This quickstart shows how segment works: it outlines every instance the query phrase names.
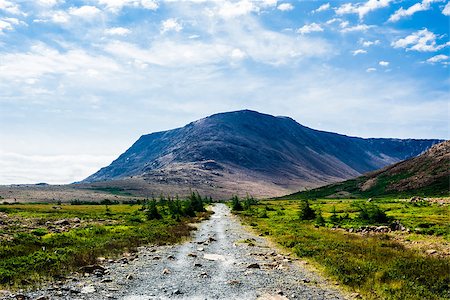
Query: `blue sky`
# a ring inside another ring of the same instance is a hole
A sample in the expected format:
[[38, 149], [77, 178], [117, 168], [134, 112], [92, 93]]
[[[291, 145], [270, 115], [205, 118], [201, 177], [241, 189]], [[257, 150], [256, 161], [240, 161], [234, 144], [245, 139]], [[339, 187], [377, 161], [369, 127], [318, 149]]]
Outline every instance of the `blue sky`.
[[214, 113], [242, 109], [252, 109], [271, 114], [290, 116], [302, 124], [313, 128], [364, 137], [429, 138], [449, 138], [449, 24], [450, 6], [447, 1], [431, 0], [416, 1], [382, 0], [356, 1], [280, 1], [270, 0], [210, 1], [96, 0], [75, 1], [53, 0], [18, 1], [0, 0], [0, 184], [41, 182], [66, 183], [82, 179], [108, 163], [125, 150], [142, 134], [174, 128]]

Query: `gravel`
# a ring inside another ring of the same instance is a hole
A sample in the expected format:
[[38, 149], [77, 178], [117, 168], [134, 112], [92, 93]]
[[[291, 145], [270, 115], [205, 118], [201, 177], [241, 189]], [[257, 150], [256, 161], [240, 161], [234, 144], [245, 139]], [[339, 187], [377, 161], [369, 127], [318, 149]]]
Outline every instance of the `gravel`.
[[[210, 219], [200, 224], [198, 230], [194, 232], [192, 239], [182, 244], [170, 246], [141, 247], [136, 254], [127, 255], [119, 260], [103, 263], [107, 271], [100, 273], [78, 275], [59, 282], [53, 283], [44, 289], [23, 293], [28, 299], [37, 299], [44, 296], [48, 299], [114, 299], [133, 300], [166, 299], [326, 299], [346, 299], [343, 293], [334, 285], [315, 273], [304, 268], [299, 262], [272, 249], [265, 238], [257, 236], [243, 227], [225, 204], [217, 204], [212, 207], [214, 213]], [[17, 294], [1, 298], [2, 299], [16, 299]]]

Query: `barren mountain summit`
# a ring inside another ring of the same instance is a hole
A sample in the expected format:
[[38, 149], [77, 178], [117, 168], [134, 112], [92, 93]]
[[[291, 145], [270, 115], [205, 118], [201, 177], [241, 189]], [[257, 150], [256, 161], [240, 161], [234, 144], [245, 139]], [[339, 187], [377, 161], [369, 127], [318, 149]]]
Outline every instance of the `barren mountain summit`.
[[144, 135], [107, 167], [103, 168], [86, 179], [84, 183], [105, 182], [112, 184], [125, 183], [135, 189], [156, 192], [186, 193], [190, 188], [224, 197], [234, 193], [244, 193], [249, 192], [259, 196], [275, 196], [305, 187], [313, 187], [354, 177], [366, 172], [375, 170], [419, 154], [439, 141], [435, 140], [393, 139], [365, 139], [316, 130], [306, 127], [287, 117], [277, 117], [248, 110], [216, 114], [191, 123], [181, 128]]

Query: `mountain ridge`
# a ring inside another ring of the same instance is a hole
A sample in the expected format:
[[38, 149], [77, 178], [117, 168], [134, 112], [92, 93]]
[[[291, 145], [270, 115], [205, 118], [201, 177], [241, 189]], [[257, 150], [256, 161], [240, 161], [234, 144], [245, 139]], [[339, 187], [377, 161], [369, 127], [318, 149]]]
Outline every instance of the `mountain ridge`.
[[420, 196], [427, 196], [448, 197], [450, 194], [450, 141], [444, 141], [431, 147], [418, 156], [390, 165], [381, 169], [370, 172], [359, 177], [342, 182], [321, 187], [308, 191], [302, 191], [281, 197], [285, 199], [310, 198], [333, 198], [376, 197], [395, 196], [399, 197]]
[[[176, 175], [181, 172], [185, 184], [198, 187], [193, 183], [197, 172], [202, 173], [199, 180], [216, 182], [214, 186], [221, 187], [220, 181], [233, 181], [232, 177], [241, 178], [247, 183], [253, 180], [267, 182], [291, 191], [295, 186], [316, 186], [354, 177], [366, 172], [374, 170], [421, 153], [439, 140], [363, 138], [351, 137], [335, 133], [317, 130], [302, 125], [289, 117], [277, 117], [249, 110], [215, 114], [190, 123], [180, 128], [143, 135], [126, 151], [108, 166], [101, 169], [84, 180], [83, 183], [129, 179], [136, 176], [148, 182], [156, 179], [177, 184], [183, 184]], [[234, 189], [239, 192], [246, 188], [238, 184]], [[194, 179], [189, 180], [189, 172]]]

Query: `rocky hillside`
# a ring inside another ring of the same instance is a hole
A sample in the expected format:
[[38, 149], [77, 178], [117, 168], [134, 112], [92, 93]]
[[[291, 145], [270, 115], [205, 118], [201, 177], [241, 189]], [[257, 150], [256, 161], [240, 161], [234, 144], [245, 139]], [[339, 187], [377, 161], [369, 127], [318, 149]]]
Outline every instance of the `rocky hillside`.
[[181, 189], [220, 190], [224, 193], [250, 192], [260, 196], [272, 196], [294, 191], [302, 187], [313, 187], [354, 177], [366, 172], [375, 170], [419, 154], [439, 141], [435, 140], [364, 139], [310, 129], [287, 117], [276, 117], [248, 110], [217, 114], [191, 123], [182, 128], [144, 135], [125, 152], [109, 165], [87, 178], [84, 183], [102, 182], [114, 180], [119, 180], [127, 185], [136, 185], [138, 190], [150, 186], [165, 192], [164, 186], [174, 187], [174, 191]]
[[300, 192], [282, 198], [313, 198], [328, 197], [332, 198], [351, 197], [398, 196], [411, 196], [415, 195], [424, 196], [450, 196], [450, 141], [445, 141], [432, 147], [421, 155], [364, 175], [358, 178], [327, 186], [308, 191]]

